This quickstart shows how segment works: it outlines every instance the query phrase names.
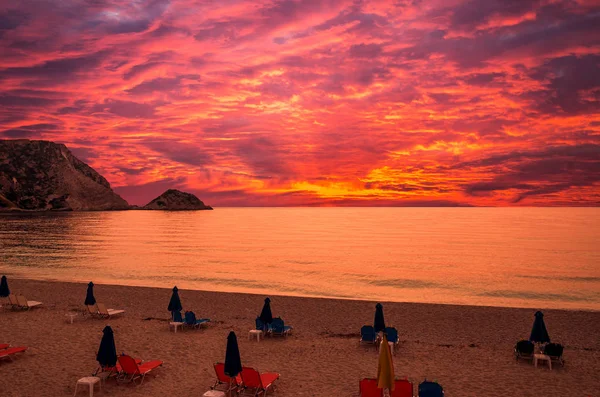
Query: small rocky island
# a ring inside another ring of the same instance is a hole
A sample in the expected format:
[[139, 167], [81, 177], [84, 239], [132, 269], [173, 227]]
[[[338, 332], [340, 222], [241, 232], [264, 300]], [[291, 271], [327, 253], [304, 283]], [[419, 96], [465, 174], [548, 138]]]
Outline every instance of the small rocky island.
[[[113, 191], [108, 181], [91, 167], [74, 156], [65, 145], [48, 141], [23, 139], [0, 140], [0, 211], [92, 211], [137, 209]], [[213, 210], [194, 195], [170, 189], [141, 209], [150, 210]]]
[[187, 193], [174, 189], [170, 189], [147, 204], [143, 209], [150, 210], [212, 210], [213, 208], [206, 205], [193, 194]]

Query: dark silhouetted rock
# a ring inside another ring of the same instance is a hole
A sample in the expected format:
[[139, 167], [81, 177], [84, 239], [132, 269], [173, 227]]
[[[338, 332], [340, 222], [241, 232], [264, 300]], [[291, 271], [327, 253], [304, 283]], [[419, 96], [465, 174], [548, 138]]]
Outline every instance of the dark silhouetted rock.
[[106, 179], [89, 166], [75, 157], [64, 145], [47, 141], [19, 139], [21, 140], [0, 140], [0, 210], [30, 210], [34, 211], [53, 210], [67, 211], [72, 210], [121, 210], [130, 208], [128, 203], [113, 191]]
[[169, 189], [160, 196], [156, 198], [142, 208], [149, 210], [212, 210], [213, 208], [206, 205], [193, 194], [183, 192], [173, 189]]

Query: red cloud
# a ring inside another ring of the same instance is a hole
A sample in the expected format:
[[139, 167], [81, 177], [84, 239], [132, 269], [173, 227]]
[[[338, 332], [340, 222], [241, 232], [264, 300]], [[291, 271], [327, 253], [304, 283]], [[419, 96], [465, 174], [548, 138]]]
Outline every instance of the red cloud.
[[596, 2], [467, 0], [447, 3], [300, 0], [242, 1], [225, 4], [146, 0], [127, 4], [118, 1], [42, 3], [15, 2], [0, 6], [0, 138], [48, 139], [64, 143], [103, 174], [131, 202], [142, 205], [167, 186], [191, 190], [211, 205], [597, 205], [600, 201], [599, 157], [600, 135], [600, 53], [599, 40], [600, 10]]

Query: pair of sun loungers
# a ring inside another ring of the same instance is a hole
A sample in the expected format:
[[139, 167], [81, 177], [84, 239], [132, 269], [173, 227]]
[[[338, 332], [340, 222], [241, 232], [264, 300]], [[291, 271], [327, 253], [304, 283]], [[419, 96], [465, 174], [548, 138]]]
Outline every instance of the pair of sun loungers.
[[163, 361], [159, 360], [142, 361], [138, 359], [134, 359], [130, 356], [122, 354], [118, 357], [118, 361], [114, 367], [103, 367], [98, 369], [95, 375], [101, 372], [109, 373], [108, 377], [115, 376], [118, 382], [132, 382], [134, 383], [138, 380], [140, 380], [140, 385], [142, 384], [146, 375], [163, 364]]
[[[530, 360], [534, 360], [535, 347], [534, 343], [528, 340], [520, 340], [516, 345], [514, 351], [516, 359]], [[560, 364], [564, 366], [563, 352], [564, 348], [561, 344], [555, 343], [549, 343], [543, 346], [542, 354], [549, 356], [552, 362]]]
[[264, 324], [260, 318], [261, 317], [257, 317], [255, 323], [256, 321], [256, 330], [262, 330], [266, 335], [277, 336], [284, 336], [284, 337], [288, 335], [292, 332], [293, 328], [292, 326], [286, 326], [284, 322], [280, 317], [274, 318], [270, 324]]
[[97, 303], [93, 305], [87, 305], [87, 309], [89, 314], [93, 317], [104, 318], [109, 318], [113, 316], [125, 313], [125, 310], [109, 309], [102, 303]]
[[217, 376], [217, 380], [211, 389], [221, 389], [226, 392], [232, 391], [238, 393], [243, 392], [249, 392], [254, 396], [262, 395], [266, 396], [269, 390], [273, 391], [275, 387], [274, 382], [279, 379], [280, 374], [273, 372], [261, 373], [254, 368], [246, 367], [242, 367], [242, 372], [234, 378], [231, 378], [224, 373], [224, 363], [215, 363], [214, 368]]
[[10, 294], [8, 298], [9, 298], [9, 304], [13, 309], [26, 310], [42, 305], [42, 302], [34, 301], [30, 301], [26, 299], [23, 295]]
[[191, 311], [186, 311], [183, 317], [180, 311], [172, 311], [172, 318], [174, 322], [181, 323], [186, 327], [193, 328], [200, 328], [200, 327], [208, 324], [211, 320], [209, 318], [205, 318], [197, 319], [195, 313]]
[[[370, 379], [366, 378], [359, 381], [360, 397], [383, 397], [383, 389], [379, 389], [377, 386], [377, 379]], [[444, 395], [443, 388], [436, 382], [425, 381], [418, 385], [418, 397], [443, 397]], [[390, 397], [413, 397], [413, 384], [405, 379], [403, 380], [395, 380], [394, 390], [390, 390]]]
[[8, 359], [12, 361], [14, 357], [16, 354], [25, 352], [27, 349], [27, 347], [13, 347], [9, 345], [11, 344], [0, 344], [0, 359]]

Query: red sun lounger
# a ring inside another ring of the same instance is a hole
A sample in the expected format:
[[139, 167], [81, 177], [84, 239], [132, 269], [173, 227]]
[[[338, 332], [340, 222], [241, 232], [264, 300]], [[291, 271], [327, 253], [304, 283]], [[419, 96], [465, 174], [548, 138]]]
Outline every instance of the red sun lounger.
[[138, 365], [135, 360], [131, 357], [127, 355], [122, 355], [118, 357], [118, 360], [122, 370], [122, 378], [128, 381], [135, 382], [136, 379], [141, 379], [140, 384], [141, 385], [146, 375], [154, 369], [162, 365], [164, 361], [156, 360], [148, 361]]
[[382, 397], [383, 393], [383, 390], [378, 388], [377, 380], [375, 379], [366, 378], [359, 381], [360, 397]]
[[273, 390], [275, 386], [274, 383], [281, 375], [273, 372], [261, 374], [256, 370], [252, 368], [248, 367], [243, 367], [241, 375], [244, 386], [244, 388], [249, 389], [254, 389], [254, 397], [262, 393], [266, 396], [269, 388]]
[[0, 359], [9, 358], [7, 359], [13, 360], [13, 356], [18, 353], [22, 353], [26, 351], [28, 347], [9, 347], [0, 351]]
[[412, 397], [413, 395], [413, 386], [411, 382], [405, 379], [403, 380], [395, 380], [395, 386], [393, 392], [392, 390], [390, 396], [393, 397]]
[[215, 363], [214, 367], [217, 378], [216, 382], [210, 389], [215, 389], [218, 387], [225, 386], [224, 392], [234, 391], [240, 388], [243, 384], [242, 380], [241, 375], [238, 375], [233, 379], [226, 375], [224, 371], [224, 363]]

